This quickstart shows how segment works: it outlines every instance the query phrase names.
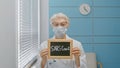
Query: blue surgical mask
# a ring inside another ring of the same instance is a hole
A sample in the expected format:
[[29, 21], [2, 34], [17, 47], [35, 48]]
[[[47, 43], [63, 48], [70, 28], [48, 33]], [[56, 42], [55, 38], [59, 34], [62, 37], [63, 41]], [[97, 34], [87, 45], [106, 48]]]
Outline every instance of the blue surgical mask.
[[65, 37], [63, 36], [66, 34], [67, 28], [65, 27], [59, 26], [57, 27], [53, 27], [53, 31], [55, 35], [55, 37], [60, 39]]

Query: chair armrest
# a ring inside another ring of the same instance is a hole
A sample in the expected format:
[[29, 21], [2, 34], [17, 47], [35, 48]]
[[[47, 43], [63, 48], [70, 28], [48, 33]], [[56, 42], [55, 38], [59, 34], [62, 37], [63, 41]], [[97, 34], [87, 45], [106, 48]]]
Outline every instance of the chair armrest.
[[97, 62], [97, 65], [100, 65], [100, 68], [104, 68], [103, 67], [101, 62]]

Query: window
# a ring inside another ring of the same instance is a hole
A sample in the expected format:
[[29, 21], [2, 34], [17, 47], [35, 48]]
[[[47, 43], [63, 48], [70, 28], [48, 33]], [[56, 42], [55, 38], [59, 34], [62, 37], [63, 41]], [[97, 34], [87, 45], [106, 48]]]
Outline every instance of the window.
[[39, 34], [40, 30], [39, 32], [40, 28], [39, 30], [40, 27], [39, 22], [40, 24], [39, 19], [40, 19], [39, 16], [40, 16], [39, 13], [39, 0], [17, 0], [17, 54], [18, 52], [17, 57], [18, 55], [17, 59], [18, 61], [17, 65], [18, 63], [18, 68], [23, 68], [35, 57], [38, 53], [38, 47], [40, 40], [40, 36], [39, 38], [40, 34], [39, 36], [40, 32]]

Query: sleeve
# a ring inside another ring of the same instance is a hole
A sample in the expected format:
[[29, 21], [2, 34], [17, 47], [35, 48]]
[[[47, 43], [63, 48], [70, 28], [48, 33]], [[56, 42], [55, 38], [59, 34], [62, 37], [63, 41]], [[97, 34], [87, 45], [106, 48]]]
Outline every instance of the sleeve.
[[80, 58], [80, 68], [87, 68], [87, 64], [86, 55], [83, 48], [81, 43], [79, 44], [80, 46], [81, 55]]
[[86, 56], [84, 52], [85, 51], [81, 51], [80, 62], [80, 68], [87, 68], [87, 63]]
[[[40, 53], [43, 49], [47, 48], [47, 43], [43, 42], [39, 47], [38, 45], [38, 58], [37, 56], [38, 60], [38, 66], [37, 64], [38, 68], [41, 68], [41, 63], [42, 59], [40, 55]], [[46, 62], [45, 68], [49, 68], [47, 66], [47, 64]]]
[[[81, 52], [80, 61], [80, 68], [87, 68], [87, 62], [85, 53], [81, 43], [78, 43], [78, 48], [79, 48]], [[75, 63], [75, 60], [74, 62], [74, 66], [75, 64], [74, 68], [78, 68], [77, 67]]]

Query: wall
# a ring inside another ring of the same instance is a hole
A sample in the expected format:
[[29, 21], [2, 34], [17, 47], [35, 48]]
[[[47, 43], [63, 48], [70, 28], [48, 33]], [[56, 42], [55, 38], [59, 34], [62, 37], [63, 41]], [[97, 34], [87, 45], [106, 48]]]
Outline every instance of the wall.
[[48, 29], [49, 27], [48, 23], [49, 19], [48, 21], [49, 15], [49, 9], [48, 11], [49, 7], [48, 8], [49, 4], [49, 0], [40, 0], [40, 42], [42, 42], [48, 39], [49, 35], [48, 36], [49, 32], [48, 34], [49, 30]]
[[16, 25], [15, 22], [15, 0], [0, 0], [0, 68], [16, 68], [16, 45], [15, 47], [16, 42], [15, 42], [16, 40], [15, 30], [16, 32], [15, 25]]
[[[81, 42], [82, 42], [84, 48], [86, 52], [95, 52], [97, 55], [97, 60], [103, 63], [103, 68], [118, 68], [120, 67], [120, 63], [119, 59], [120, 55], [118, 52], [120, 51], [120, 17], [120, 0], [50, 0], [49, 5], [49, 17], [50, 17], [54, 14], [60, 12], [65, 13], [66, 15], [70, 17], [70, 28], [68, 30], [67, 34], [73, 38]], [[82, 3], [86, 3], [90, 4], [91, 8], [91, 13], [89, 15], [85, 16], [81, 15], [79, 11], [79, 7]], [[52, 37], [53, 35], [53, 33], [51, 28], [50, 26], [49, 33], [50, 31], [49, 37]]]
[[[0, 68], [16, 68], [16, 8], [15, 10], [16, 6], [16, 0], [0, 0]], [[39, 18], [41, 18], [40, 22], [41, 22], [40, 24], [40, 28], [41, 42], [47, 39], [48, 39], [48, 0], [47, 1], [45, 0], [39, 0], [41, 1], [40, 6], [40, 11], [41, 17]]]

